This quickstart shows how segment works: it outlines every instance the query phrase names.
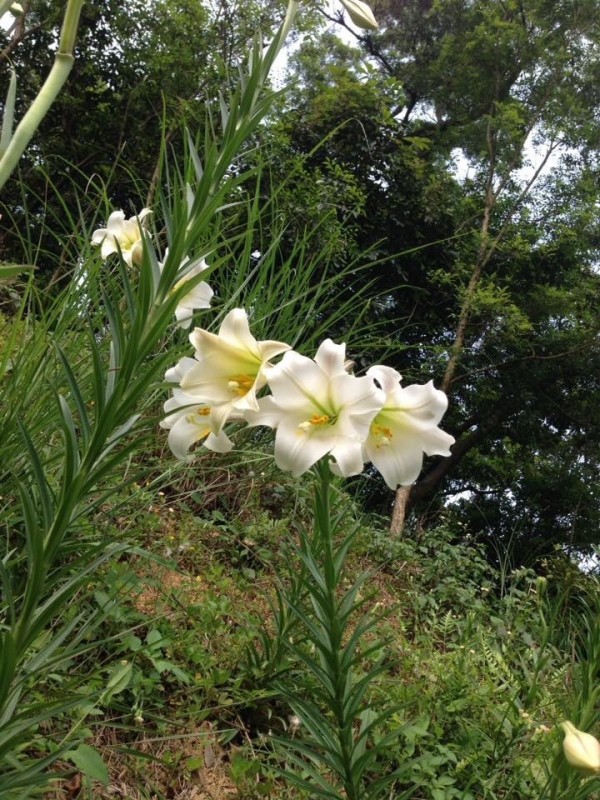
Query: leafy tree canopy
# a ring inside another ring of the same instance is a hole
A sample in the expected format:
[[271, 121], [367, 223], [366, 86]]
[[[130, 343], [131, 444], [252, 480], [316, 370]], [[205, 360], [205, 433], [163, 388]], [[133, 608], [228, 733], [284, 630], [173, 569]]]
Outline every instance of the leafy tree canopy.
[[[375, 10], [382, 26], [380, 33], [355, 33], [356, 48], [343, 43], [330, 31], [305, 43], [294, 60], [298, 88], [277, 129], [295, 159], [303, 155], [306, 175], [321, 173], [332, 163], [344, 168], [362, 190], [364, 200], [348, 231], [357, 250], [373, 249], [385, 262], [362, 274], [380, 290], [371, 312], [407, 380], [426, 380], [435, 374], [451, 400], [447, 426], [458, 438], [452, 457], [429, 464], [409, 497], [414, 521], [422, 523], [446, 499], [474, 533], [501, 538], [521, 559], [551, 550], [555, 544], [585, 549], [597, 539], [599, 501], [590, 476], [598, 471], [598, 359], [597, 186], [593, 178], [598, 142], [598, 21], [592, 4], [559, 4], [540, 2], [416, 1], [378, 3]], [[380, 495], [368, 484], [370, 503]]]

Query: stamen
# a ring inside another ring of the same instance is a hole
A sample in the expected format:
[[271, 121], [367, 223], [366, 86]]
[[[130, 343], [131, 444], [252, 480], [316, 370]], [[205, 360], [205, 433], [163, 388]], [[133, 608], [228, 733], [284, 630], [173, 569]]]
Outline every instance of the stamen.
[[389, 427], [372, 422], [370, 430], [371, 435], [376, 439], [375, 444], [376, 448], [389, 446], [393, 437], [393, 433]]
[[185, 418], [187, 422], [195, 426], [197, 430], [194, 441], [200, 441], [206, 438], [211, 432], [210, 428], [202, 418], [210, 415], [211, 411], [211, 407], [201, 407], [187, 414]]
[[309, 433], [314, 428], [321, 428], [325, 426], [334, 424], [337, 420], [337, 416], [332, 416], [325, 414], [314, 413], [310, 418], [311, 419], [301, 422], [298, 426], [299, 430], [305, 433]]
[[320, 415], [314, 413], [310, 419], [310, 424], [316, 426], [322, 426], [330, 423], [331, 418], [325, 414]]
[[233, 375], [228, 382], [228, 391], [241, 397], [248, 393], [254, 384], [255, 382], [255, 377], [245, 374]]

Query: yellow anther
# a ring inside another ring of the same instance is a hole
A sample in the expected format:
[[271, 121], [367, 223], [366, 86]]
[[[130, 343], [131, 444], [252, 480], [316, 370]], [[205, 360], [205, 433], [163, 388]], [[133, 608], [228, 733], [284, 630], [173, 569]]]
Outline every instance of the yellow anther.
[[370, 429], [371, 434], [375, 439], [375, 446], [378, 448], [388, 446], [393, 438], [393, 434], [390, 428], [373, 422]]
[[204, 425], [205, 422], [199, 423], [198, 418], [201, 417], [206, 417], [210, 415], [211, 411], [211, 407], [202, 407], [193, 411], [186, 415], [186, 421], [192, 424], [200, 424]]
[[236, 394], [241, 397], [248, 393], [255, 383], [255, 377], [244, 374], [231, 376], [228, 382], [228, 390], [231, 392]]
[[209, 416], [211, 411], [211, 407], [198, 408], [197, 410], [186, 415], [186, 421], [191, 424], [196, 426], [198, 429], [196, 436], [195, 441], [199, 441], [205, 438], [210, 434], [211, 430], [201, 418]]
[[309, 433], [315, 427], [319, 428], [330, 424], [334, 424], [337, 418], [334, 415], [333, 417], [326, 414], [322, 414], [314, 413], [309, 420], [304, 421], [297, 426], [299, 430], [305, 433]]

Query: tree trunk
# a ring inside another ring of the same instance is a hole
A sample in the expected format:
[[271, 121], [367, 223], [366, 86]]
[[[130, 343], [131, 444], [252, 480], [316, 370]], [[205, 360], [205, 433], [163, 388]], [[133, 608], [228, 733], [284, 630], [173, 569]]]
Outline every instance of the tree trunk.
[[[489, 235], [491, 214], [497, 199], [497, 194], [494, 190], [494, 181], [496, 166], [496, 146], [495, 133], [491, 118], [488, 124], [487, 142], [490, 159], [486, 184], [485, 200], [480, 230], [480, 241], [478, 253], [469, 282], [465, 290], [454, 339], [440, 389], [448, 394], [455, 375], [465, 342], [466, 332], [474, 298], [485, 266], [489, 260], [498, 242], [497, 238], [489, 245]], [[401, 537], [410, 506], [413, 486], [397, 488], [389, 533], [394, 537]]]
[[402, 534], [404, 528], [408, 506], [412, 491], [412, 486], [404, 486], [398, 488], [396, 492], [390, 527], [390, 533], [392, 537], [399, 538]]
[[[544, 157], [518, 196], [499, 231], [494, 238], [490, 238], [491, 215], [500, 194], [507, 184], [507, 177], [502, 178], [495, 188], [496, 170], [497, 142], [492, 109], [488, 123], [487, 136], [487, 147], [489, 155], [489, 162], [484, 205], [480, 231], [480, 244], [477, 257], [463, 298], [456, 329], [454, 341], [450, 349], [449, 360], [440, 387], [446, 394], [450, 392], [464, 347], [468, 324], [471, 314], [473, 302], [484, 270], [500, 243], [514, 214], [538, 178], [555, 149], [559, 146], [559, 142], [551, 142]], [[431, 491], [433, 487], [430, 476], [439, 470], [435, 467], [426, 479], [413, 486], [397, 488], [390, 528], [391, 536], [401, 537], [411, 503], [415, 501], [413, 487], [416, 486], [419, 498]], [[539, 113], [532, 118], [523, 134], [521, 147], [516, 154], [509, 174], [517, 164], [528, 137], [539, 117]], [[458, 442], [453, 446], [452, 455], [439, 463], [453, 463], [453, 457], [462, 442]], [[471, 437], [467, 437], [467, 441], [471, 442]], [[448, 470], [442, 470], [444, 475]], [[543, 107], [546, 101], [541, 102]]]

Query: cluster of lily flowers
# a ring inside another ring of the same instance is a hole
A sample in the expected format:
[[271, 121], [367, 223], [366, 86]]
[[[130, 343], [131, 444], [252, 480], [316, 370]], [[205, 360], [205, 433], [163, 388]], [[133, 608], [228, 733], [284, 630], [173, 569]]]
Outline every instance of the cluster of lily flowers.
[[[375, 466], [391, 489], [415, 482], [422, 466], [423, 454], [448, 456], [455, 439], [437, 427], [448, 405], [445, 393], [435, 389], [432, 383], [402, 387], [400, 373], [385, 365], [372, 366], [362, 378], [352, 374], [352, 363], [346, 359], [346, 346], [327, 339], [320, 345], [313, 360], [293, 350], [288, 344], [272, 340], [258, 341], [251, 333], [245, 309], [235, 308], [226, 315], [217, 334], [198, 327], [189, 336], [195, 356], [182, 358], [165, 376], [167, 381], [178, 385], [165, 405], [166, 418], [159, 424], [169, 431], [168, 444], [176, 457], [185, 461], [193, 457], [189, 451], [197, 442], [216, 452], [227, 452], [234, 446], [225, 429], [229, 423], [275, 428], [275, 461], [279, 468], [298, 477], [326, 455], [334, 472], [344, 477], [360, 474], [368, 461]], [[130, 265], [141, 262], [143, 242], [142, 227], [150, 212], [146, 208], [137, 217], [126, 221], [122, 210], [111, 213], [106, 227], [93, 233], [92, 242], [100, 246], [103, 259], [117, 252]], [[175, 313], [180, 326], [189, 327], [195, 309], [209, 307], [213, 292], [207, 283], [199, 282], [181, 298]], [[207, 267], [203, 259], [182, 264], [180, 285]]]
[[[169, 446], [178, 459], [186, 459], [191, 446], [200, 441], [211, 450], [226, 453], [233, 445], [224, 428], [228, 422], [242, 421], [251, 426], [263, 425], [275, 429], [275, 460], [278, 467], [298, 477], [324, 456], [328, 456], [334, 473], [347, 477], [361, 473], [367, 461], [373, 462], [390, 488], [413, 483], [421, 470], [423, 455], [449, 455], [454, 438], [437, 427], [447, 407], [447, 397], [431, 384], [402, 387], [400, 374], [392, 368], [381, 365], [370, 368], [365, 376], [357, 377], [351, 373], [351, 363], [346, 360], [345, 346], [327, 339], [319, 347], [313, 360], [298, 353], [285, 343], [271, 340], [257, 341], [251, 332], [246, 312], [238, 307], [226, 315], [217, 334], [197, 327], [189, 336], [195, 357], [185, 357], [166, 374], [166, 380], [179, 384], [164, 407], [168, 415], [160, 424], [169, 431]], [[266, 387], [271, 394], [257, 396]]]

